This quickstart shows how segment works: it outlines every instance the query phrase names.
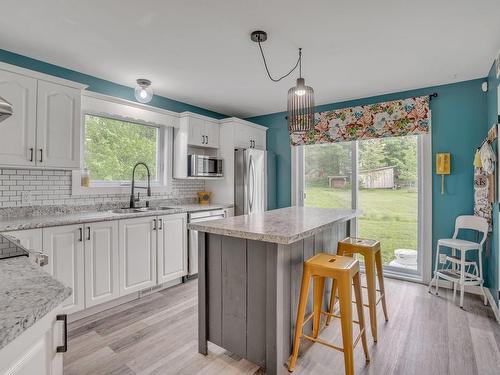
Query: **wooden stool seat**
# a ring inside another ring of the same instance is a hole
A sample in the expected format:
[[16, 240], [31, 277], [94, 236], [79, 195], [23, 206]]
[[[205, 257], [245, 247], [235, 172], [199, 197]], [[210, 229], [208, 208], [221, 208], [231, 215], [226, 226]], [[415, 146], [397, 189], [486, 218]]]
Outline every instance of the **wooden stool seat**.
[[[366, 362], [370, 360], [367, 346], [365, 328], [363, 307], [359, 269], [359, 263], [355, 258], [323, 253], [319, 253], [304, 262], [302, 281], [297, 315], [294, 338], [293, 349], [288, 368], [292, 372], [296, 366], [301, 337], [343, 352], [346, 374], [354, 374], [354, 346], [361, 340], [365, 354]], [[331, 317], [341, 318], [343, 347], [342, 348], [318, 338], [321, 314]], [[340, 317], [329, 311], [322, 311], [325, 278], [331, 278], [334, 286], [339, 291], [340, 311]], [[311, 278], [313, 278], [313, 312], [305, 318], [305, 311], [307, 303], [309, 287]], [[352, 285], [354, 285], [354, 291], [358, 316], [358, 321], [352, 321]], [[312, 335], [303, 334], [303, 326], [313, 319]], [[354, 341], [352, 323], [359, 324], [360, 334]]]
[[[388, 316], [386, 304], [381, 253], [380, 242], [376, 240], [349, 237], [339, 242], [337, 252], [338, 255], [351, 257], [355, 254], [359, 254], [364, 257], [364, 261], [367, 284], [366, 288], [368, 293], [368, 304], [364, 306], [369, 307], [370, 317], [370, 323], [373, 339], [377, 343], [377, 329], [376, 306], [381, 302], [386, 322], [388, 320]], [[332, 288], [328, 313], [332, 314], [336, 297], [336, 291], [333, 286]], [[379, 285], [377, 290], [375, 276], [377, 274]], [[327, 325], [330, 324], [331, 317], [327, 317]], [[377, 291], [380, 297], [377, 300]]]

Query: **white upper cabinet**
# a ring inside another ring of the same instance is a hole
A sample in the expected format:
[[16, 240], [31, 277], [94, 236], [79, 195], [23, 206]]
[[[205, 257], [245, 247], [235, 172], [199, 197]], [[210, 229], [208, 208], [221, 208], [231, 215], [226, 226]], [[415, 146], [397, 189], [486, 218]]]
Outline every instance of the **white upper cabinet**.
[[0, 130], [0, 167], [37, 167], [69, 169], [80, 167], [81, 111], [81, 90], [86, 86], [6, 64], [0, 63], [0, 95], [13, 105], [13, 115], [1, 123]]
[[191, 146], [210, 148], [219, 148], [219, 126], [217, 121], [203, 116], [202, 116], [184, 112], [181, 116], [179, 131], [187, 133], [187, 144]]
[[203, 146], [205, 143], [205, 124], [204, 120], [194, 117], [190, 117], [183, 120], [181, 126], [182, 126], [187, 128], [188, 136], [188, 144], [198, 146]]
[[34, 153], [36, 145], [36, 115], [37, 83], [36, 79], [0, 70], [0, 96], [7, 100], [13, 107], [13, 115], [2, 122], [0, 129], [0, 164], [4, 165], [23, 166], [35, 166], [35, 158]]
[[204, 126], [206, 141], [206, 147], [218, 148], [219, 147], [220, 129], [218, 123], [214, 121], [205, 121], [205, 128]]
[[42, 81], [38, 81], [37, 140], [37, 148], [36, 153], [37, 161], [37, 165], [51, 167], [74, 168], [79, 168], [80, 164], [80, 143], [81, 91], [73, 88]]
[[242, 122], [236, 122], [232, 124], [234, 127], [234, 145], [239, 148], [252, 148], [264, 150], [266, 149], [266, 131], [263, 127], [256, 125], [250, 124], [246, 124]]

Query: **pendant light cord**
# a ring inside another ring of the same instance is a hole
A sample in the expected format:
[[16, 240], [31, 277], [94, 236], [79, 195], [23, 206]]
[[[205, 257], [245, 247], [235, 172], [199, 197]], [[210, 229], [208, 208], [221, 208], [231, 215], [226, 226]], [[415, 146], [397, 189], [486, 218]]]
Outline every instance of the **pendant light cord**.
[[259, 48], [262, 56], [265, 68], [269, 78], [274, 82], [278, 82], [287, 77], [299, 66], [299, 75], [301, 78], [301, 48], [299, 48], [299, 56], [297, 61], [293, 68], [287, 73], [279, 78], [276, 79], [272, 77], [272, 76], [269, 70], [262, 46], [260, 41], [258, 41]]

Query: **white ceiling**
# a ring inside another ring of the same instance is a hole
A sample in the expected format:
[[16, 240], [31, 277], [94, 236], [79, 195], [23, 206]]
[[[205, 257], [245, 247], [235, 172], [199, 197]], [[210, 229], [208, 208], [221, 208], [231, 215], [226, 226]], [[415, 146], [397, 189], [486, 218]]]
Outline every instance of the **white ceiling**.
[[257, 46], [249, 40], [249, 33], [257, 28], [269, 32], [269, 40], [263, 45], [273, 75], [284, 74], [296, 60], [298, 46], [303, 48], [303, 74], [307, 83], [315, 89], [317, 104], [321, 104], [482, 77], [486, 75], [500, 46], [500, 0], [379, 0], [375, 1], [303, 0], [172, 0], [166, 1], [154, 0], [2, 0], [2, 16], [0, 24], [0, 48], [15, 52], [132, 87], [138, 77], [152, 80], [155, 93], [226, 114], [244, 117], [286, 110], [286, 92], [294, 83], [295, 75], [277, 84], [267, 78]]

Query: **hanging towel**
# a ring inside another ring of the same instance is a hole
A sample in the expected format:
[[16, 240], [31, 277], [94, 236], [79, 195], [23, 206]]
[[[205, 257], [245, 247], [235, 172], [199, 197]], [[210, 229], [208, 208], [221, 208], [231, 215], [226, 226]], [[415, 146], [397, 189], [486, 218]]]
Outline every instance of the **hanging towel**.
[[488, 176], [481, 168], [475, 168], [474, 179], [474, 215], [485, 218], [488, 222], [489, 226], [489, 231], [493, 230], [492, 229], [492, 206], [489, 200], [489, 194], [490, 184]]
[[493, 174], [495, 167], [496, 156], [489, 142], [485, 142], [481, 147], [479, 152], [483, 171], [487, 174]]

